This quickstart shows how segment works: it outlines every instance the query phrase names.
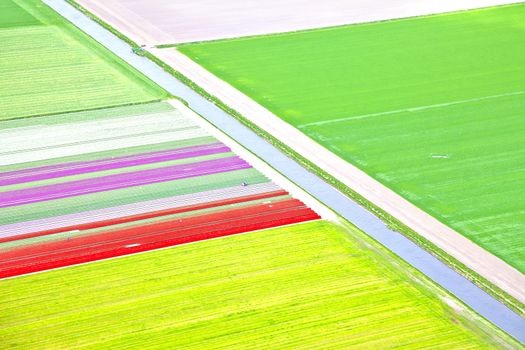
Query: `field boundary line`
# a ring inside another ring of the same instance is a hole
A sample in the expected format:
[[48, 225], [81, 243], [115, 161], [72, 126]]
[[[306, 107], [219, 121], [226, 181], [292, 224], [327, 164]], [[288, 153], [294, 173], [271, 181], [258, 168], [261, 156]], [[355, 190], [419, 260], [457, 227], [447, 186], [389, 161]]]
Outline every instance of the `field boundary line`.
[[500, 94], [484, 96], [481, 97], [454, 101], [444, 103], [421, 106], [407, 108], [382, 112], [366, 114], [334, 119], [330, 120], [307, 123], [299, 125], [298, 128], [304, 128], [312, 126], [317, 126], [336, 123], [369, 118], [379, 116], [395, 114], [406, 112], [415, 112], [423, 110], [438, 108], [467, 103], [499, 98], [503, 97], [520, 95], [525, 93], [525, 91], [521, 90], [522, 91], [518, 91]]

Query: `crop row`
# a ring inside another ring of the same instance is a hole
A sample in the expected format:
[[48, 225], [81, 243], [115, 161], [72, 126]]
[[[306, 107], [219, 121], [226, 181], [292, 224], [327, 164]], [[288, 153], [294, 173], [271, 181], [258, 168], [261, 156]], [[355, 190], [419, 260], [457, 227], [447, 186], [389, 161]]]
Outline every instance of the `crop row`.
[[[0, 132], [9, 138], [8, 152], [0, 159], [4, 165], [0, 178], [0, 277], [8, 277], [206, 239], [320, 218], [317, 214], [266, 178], [228, 148], [166, 103], [151, 104], [151, 110], [138, 113], [135, 106], [119, 109], [119, 115], [109, 108], [110, 118], [105, 118], [103, 111], [83, 114], [83, 118], [56, 116], [42, 118], [36, 139], [35, 130], [18, 121], [8, 122]], [[159, 135], [169, 135], [170, 141], [159, 143]], [[132, 147], [122, 147], [138, 140]]]

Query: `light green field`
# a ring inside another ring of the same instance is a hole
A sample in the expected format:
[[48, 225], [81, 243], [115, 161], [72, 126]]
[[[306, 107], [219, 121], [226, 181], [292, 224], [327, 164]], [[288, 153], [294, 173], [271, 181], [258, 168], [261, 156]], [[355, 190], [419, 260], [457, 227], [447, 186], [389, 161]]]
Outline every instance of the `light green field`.
[[265, 349], [288, 348], [292, 349], [391, 348], [420, 348], [466, 349], [497, 348], [509, 339], [482, 321], [464, 311], [462, 316], [444, 304], [430, 288], [415, 281], [403, 264], [403, 272], [389, 262], [392, 257], [364, 248], [356, 231], [349, 231], [329, 223], [319, 221], [180, 246], [173, 248], [0, 281], [0, 343], [4, 349], [11, 348], [55, 349], [60, 348], [104, 349], [135, 348], [208, 349]]
[[0, 120], [46, 114], [157, 100], [168, 95], [163, 90], [137, 71], [133, 69], [38, 0], [1, 0], [0, 6]]
[[332, 151], [363, 170], [432, 215], [525, 273], [525, 103], [525, 3], [508, 6], [449, 14], [279, 35], [186, 45], [178, 49]]

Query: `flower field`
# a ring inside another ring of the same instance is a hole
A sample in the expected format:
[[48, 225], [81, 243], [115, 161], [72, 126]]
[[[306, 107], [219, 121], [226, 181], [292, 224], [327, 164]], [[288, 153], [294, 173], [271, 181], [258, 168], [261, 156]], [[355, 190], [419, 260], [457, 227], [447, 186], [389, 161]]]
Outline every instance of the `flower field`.
[[[167, 103], [123, 107], [3, 123], [0, 132], [7, 150], [0, 158], [0, 277], [8, 277], [206, 239], [310, 220], [320, 218], [317, 214], [273, 183], [192, 121]], [[31, 127], [36, 123], [40, 128]]]

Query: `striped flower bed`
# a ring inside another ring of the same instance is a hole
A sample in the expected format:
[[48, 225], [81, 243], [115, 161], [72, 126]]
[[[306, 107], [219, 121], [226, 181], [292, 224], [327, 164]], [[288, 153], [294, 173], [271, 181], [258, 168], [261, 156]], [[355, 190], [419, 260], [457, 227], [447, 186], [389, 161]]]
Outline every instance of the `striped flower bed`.
[[13, 276], [212, 238], [317, 219], [318, 215], [265, 177], [237, 155], [167, 103], [156, 103], [7, 122], [0, 129], [1, 150], [0, 157], [0, 278]]

